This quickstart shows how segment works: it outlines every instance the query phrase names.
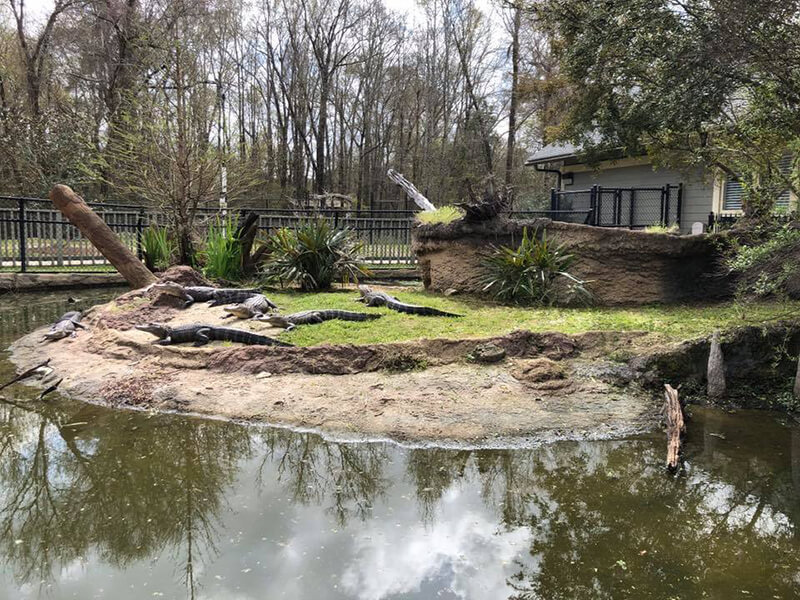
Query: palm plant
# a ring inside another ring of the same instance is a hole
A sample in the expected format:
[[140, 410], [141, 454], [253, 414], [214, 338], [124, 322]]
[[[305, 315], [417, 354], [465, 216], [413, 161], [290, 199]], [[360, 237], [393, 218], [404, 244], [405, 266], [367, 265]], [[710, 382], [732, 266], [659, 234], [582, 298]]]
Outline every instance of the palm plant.
[[242, 274], [242, 247], [236, 234], [236, 224], [232, 215], [223, 218], [217, 217], [208, 226], [203, 254], [205, 275], [212, 278], [223, 279], [234, 281], [240, 278]]
[[573, 300], [590, 301], [591, 295], [585, 286], [587, 282], [576, 277], [569, 272], [576, 260], [575, 256], [565, 251], [564, 246], [547, 239], [546, 232], [542, 232], [541, 238], [535, 234], [529, 236], [525, 227], [520, 247], [493, 247], [493, 251], [484, 261], [483, 290], [491, 294], [500, 301], [522, 304], [552, 305], [558, 302]]
[[357, 255], [363, 248], [348, 229], [333, 229], [325, 219], [306, 221], [295, 230], [283, 228], [274, 233], [269, 240], [271, 259], [264, 269], [263, 274], [268, 282], [289, 283], [298, 284], [302, 290], [321, 290], [330, 288], [334, 281], [339, 280], [343, 282], [358, 281], [358, 277], [369, 273]]
[[154, 223], [142, 232], [141, 237], [142, 252], [145, 260], [145, 264], [150, 271], [165, 269], [170, 265], [173, 258], [177, 253], [177, 247], [170, 235], [167, 228], [158, 226]]

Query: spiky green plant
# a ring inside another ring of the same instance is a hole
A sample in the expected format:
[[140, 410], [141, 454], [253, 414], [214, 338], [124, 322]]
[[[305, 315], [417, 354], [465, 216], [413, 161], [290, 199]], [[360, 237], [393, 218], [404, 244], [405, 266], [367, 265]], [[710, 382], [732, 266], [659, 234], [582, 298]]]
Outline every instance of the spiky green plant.
[[203, 270], [205, 275], [212, 278], [223, 279], [235, 281], [242, 276], [242, 250], [241, 245], [236, 235], [236, 223], [232, 215], [222, 218], [218, 216], [208, 225], [203, 253], [204, 266]]
[[572, 275], [569, 271], [575, 263], [577, 257], [565, 251], [563, 246], [547, 239], [546, 232], [542, 232], [541, 236], [529, 235], [524, 227], [522, 241], [518, 247], [494, 247], [491, 253], [484, 261], [483, 289], [491, 294], [500, 301], [521, 304], [552, 305], [558, 302], [577, 301], [589, 302], [591, 295], [586, 286], [586, 282]]
[[284, 284], [291, 283], [299, 285], [302, 290], [322, 290], [330, 288], [333, 281], [351, 282], [369, 273], [358, 255], [362, 246], [347, 229], [333, 229], [327, 220], [319, 219], [304, 222], [294, 230], [283, 228], [275, 232], [269, 239], [271, 259], [262, 271], [267, 282]]
[[143, 231], [141, 236], [142, 252], [144, 256], [145, 264], [151, 271], [166, 269], [171, 263], [173, 258], [177, 252], [177, 248], [166, 227], [160, 227], [153, 222], [148, 228]]

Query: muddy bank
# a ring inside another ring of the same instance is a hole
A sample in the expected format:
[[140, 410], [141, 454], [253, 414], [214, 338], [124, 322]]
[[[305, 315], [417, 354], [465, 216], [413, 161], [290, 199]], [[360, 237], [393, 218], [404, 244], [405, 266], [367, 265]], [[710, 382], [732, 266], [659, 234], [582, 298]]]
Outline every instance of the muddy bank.
[[[42, 329], [20, 339], [12, 347], [12, 361], [24, 368], [48, 358], [62, 381], [61, 391], [80, 400], [107, 405], [181, 411], [320, 429], [336, 434], [382, 436], [405, 440], [450, 440], [483, 443], [497, 438], [576, 439], [622, 436], [659, 426], [660, 388], [664, 381], [687, 384], [701, 376], [707, 350], [705, 339], [683, 344], [659, 345], [655, 336], [642, 332], [591, 332], [578, 335], [521, 331], [490, 339], [439, 339], [368, 345], [326, 345], [291, 348], [243, 346], [215, 342], [205, 347], [151, 345], [153, 338], [132, 325], [156, 319], [175, 325], [198, 322], [231, 325], [220, 308], [197, 304], [185, 310], [178, 308], [176, 299], [164, 296], [155, 299], [131, 292], [89, 311], [84, 320], [90, 329], [56, 343], [40, 344]], [[767, 369], [768, 354], [764, 349], [787, 339], [782, 347], [800, 342], [796, 325], [786, 324], [768, 334], [752, 332], [725, 341], [730, 344], [728, 368], [733, 381]], [[234, 326], [277, 337], [280, 331], [262, 322], [239, 322]]]

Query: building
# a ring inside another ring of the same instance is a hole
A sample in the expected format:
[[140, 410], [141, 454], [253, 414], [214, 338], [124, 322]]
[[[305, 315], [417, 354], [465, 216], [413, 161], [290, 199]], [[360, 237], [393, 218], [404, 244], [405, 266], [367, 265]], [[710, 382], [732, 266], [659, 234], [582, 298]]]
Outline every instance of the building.
[[[582, 161], [580, 148], [567, 144], [550, 144], [535, 152], [525, 163], [540, 171], [556, 173], [558, 177], [558, 188], [551, 192], [551, 210], [561, 212], [564, 220], [581, 221], [602, 226], [627, 226], [633, 228], [641, 228], [653, 225], [678, 225], [681, 232], [690, 232], [694, 222], [709, 223], [709, 217], [741, 215], [742, 201], [742, 187], [738, 181], [723, 174], [707, 172], [699, 169], [692, 174], [669, 169], [655, 168], [648, 157], [615, 157], [591, 166]], [[795, 208], [798, 199], [788, 190], [780, 196], [778, 206], [784, 209]], [[787, 154], [781, 166], [789, 170], [791, 162]]]

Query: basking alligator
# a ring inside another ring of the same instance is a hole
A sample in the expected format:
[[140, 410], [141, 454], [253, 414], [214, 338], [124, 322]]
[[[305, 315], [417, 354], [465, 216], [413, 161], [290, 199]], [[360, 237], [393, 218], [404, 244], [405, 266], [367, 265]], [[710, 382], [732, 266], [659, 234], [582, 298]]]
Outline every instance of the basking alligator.
[[361, 297], [356, 300], [372, 307], [385, 306], [393, 310], [404, 313], [426, 316], [436, 316], [461, 317], [462, 315], [442, 311], [434, 308], [404, 303], [392, 296], [383, 292], [375, 290], [365, 285], [359, 285], [358, 287]]
[[149, 323], [145, 325], [137, 325], [135, 329], [150, 333], [158, 337], [153, 343], [159, 345], [168, 345], [189, 342], [194, 342], [194, 346], [202, 346], [213, 340], [237, 342], [248, 345], [266, 345], [289, 346], [293, 345], [269, 337], [242, 330], [202, 324], [192, 324], [173, 327], [159, 323]]
[[268, 322], [270, 325], [284, 328], [288, 331], [294, 329], [297, 325], [308, 324], [316, 324], [335, 319], [349, 321], [365, 321], [380, 318], [382, 315], [330, 309], [331, 310], [308, 310], [286, 315], [276, 314], [255, 316], [257, 320]]
[[154, 289], [185, 300], [184, 308], [185, 308], [196, 302], [208, 301], [211, 306], [241, 302], [255, 295], [260, 294], [260, 290], [256, 289], [216, 288], [208, 286], [185, 286], [172, 282], [155, 283], [147, 289]]
[[240, 303], [223, 307], [223, 310], [228, 313], [221, 318], [225, 318], [233, 316], [240, 319], [246, 319], [257, 318], [269, 312], [273, 309], [277, 309], [277, 306], [268, 299], [263, 294], [257, 294], [247, 299]]
[[44, 334], [42, 341], [53, 341], [64, 338], [68, 336], [75, 336], [77, 327], [85, 329], [85, 326], [80, 323], [82, 317], [82, 313], [78, 311], [70, 311], [61, 316], [56, 322], [52, 324], [50, 330]]

